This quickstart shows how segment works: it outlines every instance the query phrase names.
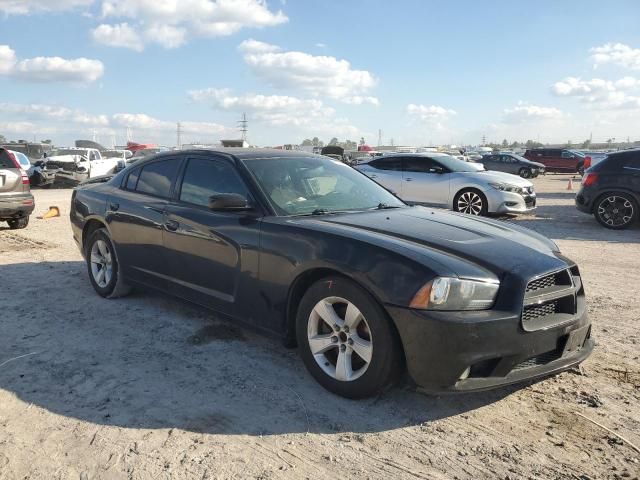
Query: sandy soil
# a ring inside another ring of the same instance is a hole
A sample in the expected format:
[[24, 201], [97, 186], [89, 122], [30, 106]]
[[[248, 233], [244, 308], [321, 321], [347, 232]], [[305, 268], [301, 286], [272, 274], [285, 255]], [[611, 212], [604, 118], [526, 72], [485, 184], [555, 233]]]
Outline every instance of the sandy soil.
[[[62, 208], [62, 217], [46, 221], [32, 217], [32, 225], [18, 233], [0, 229], [0, 479], [35, 478], [51, 479], [188, 478], [206, 479], [391, 478], [639, 478], [640, 453], [625, 441], [640, 446], [640, 373], [638, 319], [640, 308], [640, 227], [620, 233], [606, 230], [573, 208], [573, 192], [566, 192], [567, 175], [551, 175], [534, 181], [541, 197], [537, 216], [513, 220], [550, 236], [581, 266], [598, 348], [581, 368], [537, 383], [479, 394], [429, 397], [401, 384], [378, 398], [352, 402], [327, 393], [309, 377], [295, 351], [286, 350], [276, 341], [215, 318], [210, 312], [154, 293], [140, 292], [121, 300], [103, 300], [94, 293], [71, 236], [68, 217], [70, 190], [36, 190], [37, 214], [54, 204]], [[613, 434], [578, 414], [609, 428]]]

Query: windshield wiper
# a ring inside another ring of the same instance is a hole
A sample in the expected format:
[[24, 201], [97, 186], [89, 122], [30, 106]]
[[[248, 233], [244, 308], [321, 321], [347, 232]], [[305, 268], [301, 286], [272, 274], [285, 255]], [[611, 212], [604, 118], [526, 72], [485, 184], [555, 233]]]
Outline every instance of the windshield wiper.
[[391, 209], [400, 208], [400, 206], [391, 206], [385, 203], [381, 203], [383, 202], [379, 203], [377, 207], [374, 207], [379, 210], [384, 209]]

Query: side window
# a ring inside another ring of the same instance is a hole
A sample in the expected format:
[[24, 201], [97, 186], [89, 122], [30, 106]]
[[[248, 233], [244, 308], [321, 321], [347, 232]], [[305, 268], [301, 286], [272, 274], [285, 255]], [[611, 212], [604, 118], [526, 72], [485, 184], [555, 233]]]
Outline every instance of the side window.
[[208, 207], [210, 196], [222, 193], [235, 193], [248, 197], [248, 191], [245, 185], [231, 164], [223, 160], [219, 160], [199, 158], [190, 158], [188, 162], [183, 179], [180, 194], [181, 201], [197, 205]]
[[9, 156], [6, 150], [2, 149], [0, 149], [0, 168], [5, 169], [11, 169], [15, 168], [15, 166], [13, 162]]
[[636, 170], [640, 171], [640, 153], [634, 152], [634, 154], [629, 156], [626, 161], [624, 167], [629, 169]]
[[137, 185], [138, 180], [140, 171], [140, 169], [136, 169], [129, 173], [125, 186], [125, 189], [130, 190], [135, 190]]
[[561, 156], [562, 158], [566, 158], [571, 159], [575, 157], [576, 156], [572, 153], [567, 151], [562, 151]]
[[390, 158], [383, 158], [379, 159], [369, 162], [369, 165], [375, 168], [380, 170], [401, 171], [402, 169], [402, 163], [401, 158], [395, 157]]
[[433, 168], [434, 164], [433, 160], [427, 157], [404, 157], [404, 170], [409, 172], [426, 173], [430, 173], [430, 170]]
[[171, 191], [171, 187], [176, 177], [180, 161], [178, 158], [164, 160], [154, 162], [143, 166], [139, 174], [139, 178], [137, 182], [136, 190], [137, 192], [165, 198], [169, 198]]
[[504, 163], [515, 163], [514, 159], [508, 155], [502, 155], [501, 157], [501, 161]]

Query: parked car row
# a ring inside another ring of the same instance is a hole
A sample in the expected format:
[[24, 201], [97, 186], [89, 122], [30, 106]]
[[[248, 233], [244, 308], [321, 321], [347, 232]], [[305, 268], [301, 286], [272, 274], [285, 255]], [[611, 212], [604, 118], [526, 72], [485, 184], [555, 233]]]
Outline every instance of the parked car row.
[[478, 162], [483, 164], [486, 170], [498, 171], [518, 175], [523, 178], [533, 178], [545, 173], [546, 169], [545, 165], [538, 162], [534, 162], [516, 154], [510, 153], [498, 153], [483, 156]]
[[53, 150], [41, 160], [36, 163], [29, 176], [32, 186], [47, 186], [55, 184], [75, 185], [85, 180], [110, 173], [114, 173], [125, 167], [126, 157], [124, 153], [111, 154], [103, 155], [100, 150], [93, 148], [86, 148], [70, 147]]

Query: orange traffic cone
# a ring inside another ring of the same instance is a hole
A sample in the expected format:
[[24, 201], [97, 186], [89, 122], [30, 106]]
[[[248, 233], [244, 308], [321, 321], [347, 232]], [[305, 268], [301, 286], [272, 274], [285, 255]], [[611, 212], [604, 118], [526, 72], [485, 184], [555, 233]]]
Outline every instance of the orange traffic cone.
[[571, 177], [568, 182], [567, 188], [565, 189], [569, 190], [573, 190], [573, 185]]
[[44, 214], [41, 216], [36, 217], [39, 219], [47, 219], [60, 216], [60, 211], [58, 207], [56, 206], [50, 206], [48, 211]]

